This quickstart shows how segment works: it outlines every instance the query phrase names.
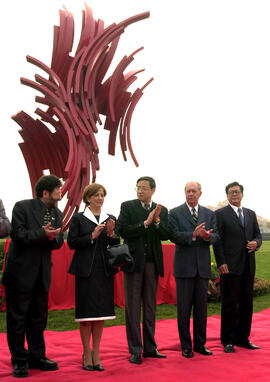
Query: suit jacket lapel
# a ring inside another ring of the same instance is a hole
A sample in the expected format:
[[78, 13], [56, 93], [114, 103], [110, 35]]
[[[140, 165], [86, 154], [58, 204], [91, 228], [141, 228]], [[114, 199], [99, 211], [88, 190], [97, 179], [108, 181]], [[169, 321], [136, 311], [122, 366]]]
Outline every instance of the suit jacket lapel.
[[110, 216], [106, 213], [102, 211], [101, 212], [99, 222], [99, 224], [104, 223], [104, 220], [105, 222], [108, 218]]
[[152, 202], [152, 206], [151, 206], [150, 210], [151, 212], [154, 208], [155, 210], [156, 204], [157, 203]]
[[228, 211], [233, 221], [243, 229], [244, 229], [244, 228], [241, 223], [237, 215], [233, 209], [229, 204], [228, 206]]
[[183, 210], [183, 214], [188, 221], [195, 227], [197, 226], [197, 224], [194, 220], [186, 203], [183, 205], [182, 206]]
[[39, 226], [42, 227], [44, 224], [44, 211], [42, 207], [41, 201], [37, 198], [35, 199], [33, 199], [33, 204], [32, 202], [33, 208], [33, 215]]
[[246, 229], [248, 227], [249, 223], [250, 219], [249, 221], [249, 214], [247, 209], [246, 208], [242, 208], [244, 219], [244, 228]]
[[97, 220], [95, 216], [89, 208], [86, 208], [83, 214], [85, 217], [97, 225], [102, 223], [103, 222], [107, 219], [108, 219], [108, 214], [102, 211], [101, 212], [99, 220], [99, 223]]
[[136, 214], [138, 220], [145, 220], [148, 215], [147, 211], [145, 209], [142, 205], [140, 200], [138, 199], [136, 200], [135, 201], [135, 210], [134, 210]]
[[198, 225], [204, 222], [205, 220], [205, 216], [204, 209], [202, 209], [202, 208], [199, 204], [198, 209], [198, 218], [197, 225]]
[[52, 208], [51, 211], [51, 225], [56, 228], [57, 225], [55, 224], [59, 223], [57, 221], [58, 216], [57, 212], [55, 208]]

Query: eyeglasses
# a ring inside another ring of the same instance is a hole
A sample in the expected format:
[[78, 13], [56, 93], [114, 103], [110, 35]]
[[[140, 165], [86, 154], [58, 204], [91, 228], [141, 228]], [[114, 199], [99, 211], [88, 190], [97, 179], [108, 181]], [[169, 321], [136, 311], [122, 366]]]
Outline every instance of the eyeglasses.
[[150, 187], [140, 186], [136, 186], [135, 189], [136, 192], [141, 191], [145, 191], [150, 190]]
[[239, 194], [242, 192], [239, 190], [230, 190], [232, 191], [228, 191], [228, 194], [232, 195], [235, 194]]

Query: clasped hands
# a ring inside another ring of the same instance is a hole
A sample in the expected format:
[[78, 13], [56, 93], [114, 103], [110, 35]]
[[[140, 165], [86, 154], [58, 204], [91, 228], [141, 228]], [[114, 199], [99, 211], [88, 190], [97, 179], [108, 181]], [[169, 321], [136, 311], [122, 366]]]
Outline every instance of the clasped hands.
[[55, 228], [51, 226], [51, 222], [48, 223], [44, 226], [41, 227], [43, 228], [48, 239], [48, 240], [52, 241], [57, 236], [61, 230], [61, 228], [59, 228], [55, 229]]
[[248, 241], [246, 247], [248, 249], [248, 253], [251, 253], [255, 251], [258, 245], [257, 241], [253, 240], [254, 241]]
[[194, 239], [198, 236], [205, 240], [209, 240], [211, 236], [213, 229], [207, 230], [205, 230], [205, 224], [204, 222], [196, 226], [196, 227], [193, 233], [193, 237]]
[[107, 223], [104, 223], [97, 225], [92, 233], [92, 240], [96, 239], [101, 233], [105, 227], [106, 225], [107, 227], [107, 235], [109, 236], [113, 236], [114, 234], [115, 222], [113, 219], [109, 219]]
[[149, 213], [148, 217], [144, 222], [144, 226], [147, 228], [153, 221], [155, 224], [159, 224], [160, 223], [160, 219], [159, 217], [161, 209], [161, 204], [157, 204], [154, 210], [153, 210]]

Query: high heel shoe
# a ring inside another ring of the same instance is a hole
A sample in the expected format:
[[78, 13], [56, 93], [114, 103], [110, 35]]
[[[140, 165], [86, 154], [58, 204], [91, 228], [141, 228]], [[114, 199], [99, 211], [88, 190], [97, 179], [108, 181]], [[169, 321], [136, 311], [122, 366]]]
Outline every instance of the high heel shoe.
[[82, 356], [82, 369], [85, 370], [89, 371], [93, 371], [94, 369], [93, 365], [84, 365], [84, 353]]
[[[104, 368], [102, 364], [100, 362], [99, 364], [93, 365], [93, 369], [96, 371], [104, 371]], [[94, 351], [92, 351], [92, 357], [94, 363]]]
[[93, 370], [98, 371], [104, 371], [104, 368], [102, 364], [96, 364], [98, 365], [93, 365]]

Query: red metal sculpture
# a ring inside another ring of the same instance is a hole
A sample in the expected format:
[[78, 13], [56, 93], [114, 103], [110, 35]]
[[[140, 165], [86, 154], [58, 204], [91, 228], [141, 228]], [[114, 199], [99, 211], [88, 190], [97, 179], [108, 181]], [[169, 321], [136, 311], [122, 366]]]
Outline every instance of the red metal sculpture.
[[[85, 5], [86, 9], [82, 12], [82, 28], [79, 42], [74, 58], [70, 54], [73, 46], [74, 30], [74, 22], [73, 15], [65, 8], [60, 11], [60, 26], [54, 26], [54, 38], [51, 68], [33, 57], [27, 56], [27, 61], [43, 70], [47, 74], [48, 78], [35, 74], [35, 82], [21, 77], [21, 83], [41, 92], [43, 96], [36, 96], [35, 101], [48, 107], [46, 111], [37, 108], [35, 112], [41, 119], [35, 119], [22, 111], [11, 117], [21, 126], [20, 133], [24, 141], [19, 145], [24, 157], [29, 173], [33, 195], [35, 182], [48, 170], [64, 180], [63, 195], [67, 194], [67, 203], [63, 211], [64, 217], [63, 229], [66, 230], [73, 214], [78, 211], [81, 201], [82, 190], [90, 181], [90, 172], [93, 183], [96, 178], [96, 171], [100, 168], [98, 156], [99, 151], [95, 136], [98, 131], [97, 122], [101, 125], [100, 113], [106, 117], [104, 128], [110, 132], [109, 137], [108, 153], [114, 156], [117, 132], [119, 136], [121, 151], [125, 161], [127, 148], [136, 166], [138, 166], [132, 147], [130, 137], [130, 126], [132, 114], [137, 103], [143, 94], [143, 90], [153, 79], [149, 80], [143, 87], [137, 89], [133, 94], [127, 90], [136, 79], [141, 70], [124, 73], [129, 64], [133, 61], [134, 57], [142, 48], [123, 58], [116, 68], [111, 76], [104, 80], [106, 74], [114, 56], [121, 35], [127, 26], [133, 23], [149, 17], [149, 12], [142, 13], [105, 28], [102, 20], [97, 21], [93, 17], [91, 8]], [[51, 125], [50, 130], [43, 121]]]

